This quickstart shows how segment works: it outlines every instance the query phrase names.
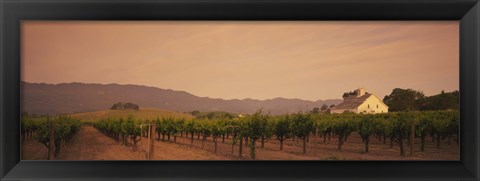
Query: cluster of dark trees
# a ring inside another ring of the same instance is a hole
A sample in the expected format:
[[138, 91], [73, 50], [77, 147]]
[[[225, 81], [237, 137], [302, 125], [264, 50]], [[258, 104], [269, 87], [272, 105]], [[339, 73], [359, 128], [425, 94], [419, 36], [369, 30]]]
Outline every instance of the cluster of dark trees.
[[116, 110], [139, 110], [139, 106], [136, 104], [135, 104], [128, 102], [126, 103], [120, 102], [116, 103], [109, 109]]
[[425, 96], [422, 91], [415, 90], [411, 89], [407, 89], [395, 88], [390, 95], [385, 96], [383, 100], [384, 103], [389, 106], [389, 111], [396, 112], [394, 111], [399, 111], [438, 110], [459, 110], [459, 92], [458, 90], [450, 92], [443, 91], [439, 94], [430, 96]]
[[[351, 96], [356, 96], [357, 94], [357, 92], [353, 91], [348, 91], [350, 92], [345, 92], [342, 96], [343, 99], [345, 99]], [[369, 92], [365, 92], [365, 94], [371, 94]]]
[[326, 113], [330, 113], [330, 109], [336, 105], [333, 105], [333, 104], [329, 106], [325, 104], [323, 104], [320, 108], [316, 107], [313, 108], [313, 109], [309, 112], [313, 114]]

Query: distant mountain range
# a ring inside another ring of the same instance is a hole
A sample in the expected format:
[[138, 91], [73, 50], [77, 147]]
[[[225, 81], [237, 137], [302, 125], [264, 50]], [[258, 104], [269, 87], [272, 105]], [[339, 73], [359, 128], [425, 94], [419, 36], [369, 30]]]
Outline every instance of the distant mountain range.
[[142, 108], [151, 108], [171, 110], [180, 112], [201, 111], [223, 111], [235, 113], [253, 113], [257, 110], [262, 108], [266, 113], [277, 114], [292, 113], [311, 110], [315, 107], [320, 107], [324, 104], [330, 105], [342, 103], [342, 99], [335, 99], [312, 101], [297, 99], [277, 98], [264, 100], [248, 99], [238, 99], [226, 100], [217, 98], [199, 97], [184, 91], [178, 91], [138, 85], [103, 84], [81, 83], [66, 83], [56, 84], [32, 83], [22, 82], [23, 110], [31, 114], [43, 115], [45, 114], [52, 115], [68, 113], [88, 112], [109, 109], [114, 103], [121, 102], [129, 102], [137, 104]]

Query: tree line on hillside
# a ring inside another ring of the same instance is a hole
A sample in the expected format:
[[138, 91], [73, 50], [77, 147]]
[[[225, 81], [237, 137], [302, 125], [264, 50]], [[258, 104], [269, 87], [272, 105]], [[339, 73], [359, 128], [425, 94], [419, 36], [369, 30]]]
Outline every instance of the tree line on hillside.
[[391, 94], [384, 97], [383, 102], [389, 106], [389, 111], [395, 112], [402, 111], [414, 111], [437, 110], [458, 110], [460, 106], [459, 95], [459, 91], [457, 90], [450, 92], [441, 91], [441, 93], [436, 95], [429, 96], [425, 96], [423, 92], [418, 90], [395, 88]]

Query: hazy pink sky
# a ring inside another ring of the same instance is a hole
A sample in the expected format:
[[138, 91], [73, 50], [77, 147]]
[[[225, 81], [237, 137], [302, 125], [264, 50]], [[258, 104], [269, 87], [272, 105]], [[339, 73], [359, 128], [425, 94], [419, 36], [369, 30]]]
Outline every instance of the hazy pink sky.
[[423, 91], [427, 95], [438, 94], [441, 90], [450, 91], [459, 89], [459, 25], [457, 21], [392, 21], [388, 22], [344, 21], [287, 21], [279, 22], [257, 21], [253, 22], [225, 21], [151, 21], [135, 22], [121, 21], [117, 22], [101, 21], [23, 21], [22, 26], [22, 80], [29, 82], [58, 83], [72, 82], [134, 84], [152, 86], [166, 89], [183, 90], [198, 96], [229, 99], [240, 98], [268, 99], [277, 97], [296, 98], [311, 100], [341, 98], [343, 92], [362, 87], [382, 98], [396, 88], [410, 88]]

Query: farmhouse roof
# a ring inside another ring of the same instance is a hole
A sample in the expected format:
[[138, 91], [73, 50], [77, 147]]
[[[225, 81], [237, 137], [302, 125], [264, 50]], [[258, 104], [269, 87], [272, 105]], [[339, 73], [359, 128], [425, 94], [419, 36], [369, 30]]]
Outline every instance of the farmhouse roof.
[[369, 98], [372, 94], [365, 94], [363, 95], [358, 97], [356, 96], [350, 96], [345, 99], [344, 100], [344, 101], [336, 106], [333, 107], [332, 110], [345, 109], [354, 109], [359, 107], [357, 106], [359, 106]]

